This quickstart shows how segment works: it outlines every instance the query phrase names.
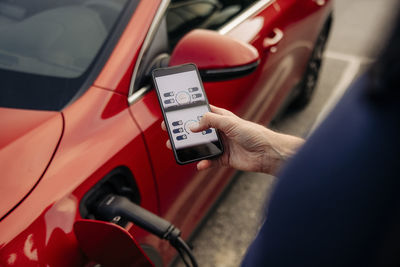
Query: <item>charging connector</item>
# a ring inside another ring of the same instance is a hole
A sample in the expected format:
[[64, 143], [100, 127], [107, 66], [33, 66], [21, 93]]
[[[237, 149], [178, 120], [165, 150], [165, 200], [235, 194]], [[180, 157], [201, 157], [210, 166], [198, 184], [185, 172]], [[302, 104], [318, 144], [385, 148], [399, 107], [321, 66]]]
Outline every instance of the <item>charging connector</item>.
[[152, 213], [130, 201], [128, 198], [111, 194], [107, 196], [102, 200], [99, 203], [96, 208], [96, 216], [105, 220], [110, 221], [119, 216], [132, 222], [136, 225], [157, 236], [162, 239], [168, 240], [172, 246], [176, 248], [183, 260], [186, 266], [190, 266], [184, 257], [184, 253], [186, 253], [190, 260], [193, 267], [198, 267], [197, 263], [188, 245], [180, 238], [181, 231], [169, 222]]

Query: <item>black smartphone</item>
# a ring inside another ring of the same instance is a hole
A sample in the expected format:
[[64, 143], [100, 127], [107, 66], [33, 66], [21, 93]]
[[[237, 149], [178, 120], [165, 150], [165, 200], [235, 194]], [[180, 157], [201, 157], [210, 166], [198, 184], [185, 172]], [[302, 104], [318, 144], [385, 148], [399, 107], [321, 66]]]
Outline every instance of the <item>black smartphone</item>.
[[209, 158], [217, 157], [223, 153], [223, 146], [218, 131], [215, 129], [211, 128], [198, 133], [194, 133], [190, 131], [189, 126], [194, 123], [198, 123], [203, 115], [210, 110], [209, 105], [198, 70], [195, 64], [186, 64], [178, 66], [155, 69], [152, 73], [153, 79], [161, 108], [177, 164], [185, 164]]

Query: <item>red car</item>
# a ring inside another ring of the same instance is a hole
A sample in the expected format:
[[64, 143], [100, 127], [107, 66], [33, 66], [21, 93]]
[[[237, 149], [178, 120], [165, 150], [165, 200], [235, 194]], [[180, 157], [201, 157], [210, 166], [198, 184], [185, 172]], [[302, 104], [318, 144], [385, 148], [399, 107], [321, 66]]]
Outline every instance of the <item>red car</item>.
[[[1, 172], [0, 203], [0, 266], [90, 266], [96, 261], [84, 248], [84, 239], [73, 226], [84, 218], [89, 226], [83, 235], [92, 231], [98, 238], [105, 237], [107, 231], [95, 230], [99, 218], [92, 208], [93, 201], [109, 193], [126, 196], [133, 202], [171, 222], [181, 230], [184, 239], [188, 239], [232, 177], [234, 170], [223, 168], [198, 173], [194, 164], [182, 166], [176, 164], [172, 152], [165, 147], [167, 136], [160, 128], [162, 116], [149, 74], [153, 68], [190, 62], [198, 64], [210, 103], [231, 110], [240, 116], [266, 125], [283, 106], [290, 102], [294, 106], [304, 106], [310, 98], [317, 78], [323, 50], [332, 20], [332, 0], [195, 0], [187, 1], [147, 0], [101, 0], [47, 1], [7, 0], [0, 3], [0, 168]], [[167, 266], [176, 254], [170, 245], [122, 219], [113, 221], [124, 226], [137, 241], [155, 266]], [[96, 244], [97, 252], [105, 257], [118, 252], [109, 247], [113, 242], [112, 238]]]

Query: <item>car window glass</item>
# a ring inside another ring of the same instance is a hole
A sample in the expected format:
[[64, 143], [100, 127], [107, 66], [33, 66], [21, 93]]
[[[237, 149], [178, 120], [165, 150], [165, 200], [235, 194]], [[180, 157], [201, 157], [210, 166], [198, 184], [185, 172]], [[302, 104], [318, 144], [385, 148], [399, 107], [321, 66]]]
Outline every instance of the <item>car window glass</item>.
[[134, 10], [140, 1], [116, 0], [0, 0], [0, 78], [1, 82], [0, 95], [0, 106], [5, 107], [51, 110], [60, 110], [74, 97], [88, 77], [99, 52], [114, 31], [116, 23], [122, 15]]
[[179, 40], [188, 32], [194, 29], [199, 28], [215, 30], [219, 28], [228, 22], [256, 1], [252, 0], [191, 0], [187, 1], [181, 0], [173, 0], [169, 7], [166, 15], [169, 39], [171, 50]]
[[113, 1], [99, 0], [75, 1], [38, 1], [20, 0], [13, 1], [0, 1], [0, 68], [28, 73], [61, 77], [76, 77], [82, 74], [89, 66], [105, 40], [110, 30], [124, 6], [126, 0], [117, 0]]

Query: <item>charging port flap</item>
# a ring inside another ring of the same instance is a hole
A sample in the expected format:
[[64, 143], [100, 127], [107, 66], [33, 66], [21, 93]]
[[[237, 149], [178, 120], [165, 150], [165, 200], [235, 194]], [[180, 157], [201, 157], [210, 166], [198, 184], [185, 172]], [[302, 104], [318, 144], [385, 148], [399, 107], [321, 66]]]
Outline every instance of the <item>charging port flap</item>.
[[121, 227], [115, 224], [96, 220], [77, 220], [74, 225], [74, 231], [80, 247], [86, 256], [91, 262], [105, 266], [126, 266], [149, 267], [154, 267], [134, 238], [130, 233]]

